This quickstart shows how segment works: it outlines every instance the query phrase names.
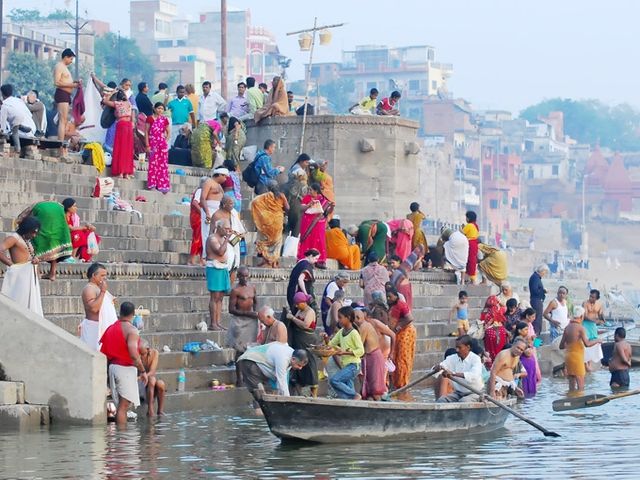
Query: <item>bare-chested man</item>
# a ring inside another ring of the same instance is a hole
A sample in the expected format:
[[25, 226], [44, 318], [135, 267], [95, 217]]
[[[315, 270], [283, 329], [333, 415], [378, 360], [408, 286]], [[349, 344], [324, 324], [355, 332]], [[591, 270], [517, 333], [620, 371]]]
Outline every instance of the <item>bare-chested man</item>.
[[288, 334], [286, 325], [281, 321], [276, 319], [274, 311], [270, 306], [263, 306], [258, 312], [258, 318], [260, 322], [265, 328], [261, 335], [261, 344], [265, 344], [273, 342], [278, 342], [286, 344], [288, 343]]
[[229, 299], [229, 312], [232, 316], [227, 334], [227, 345], [235, 350], [236, 370], [236, 383], [238, 387], [243, 384], [240, 371], [238, 367], [237, 360], [246, 350], [249, 345], [256, 343], [259, 329], [258, 315], [256, 311], [257, 303], [256, 289], [248, 283], [250, 276], [249, 269], [245, 266], [238, 268], [238, 283], [231, 291]]
[[[164, 381], [157, 378], [157, 370], [159, 358], [159, 354], [158, 350], [151, 348], [147, 340], [141, 340], [140, 345], [140, 357], [144, 366], [147, 376], [148, 382], [146, 386], [146, 399], [148, 406], [148, 411], [147, 415], [151, 417], [155, 416], [155, 403], [157, 398], [157, 413], [159, 416], [164, 415], [164, 403], [165, 399], [166, 385]], [[145, 387], [139, 384], [139, 389], [141, 390]]]
[[211, 226], [213, 214], [218, 210], [221, 201], [224, 195], [224, 191], [222, 185], [227, 179], [229, 172], [226, 168], [218, 168], [214, 170], [213, 177], [208, 179], [202, 186], [199, 201], [201, 209], [201, 223], [204, 255], [206, 255], [206, 240], [211, 232]]
[[585, 361], [585, 348], [602, 343], [601, 339], [589, 340], [585, 329], [582, 323], [584, 315], [584, 308], [577, 306], [573, 310], [573, 317], [569, 324], [565, 329], [559, 347], [561, 349], [566, 349], [565, 358], [565, 371], [568, 378], [570, 391], [580, 391], [584, 390], [584, 381], [586, 372]]
[[[85, 313], [85, 317], [79, 326], [79, 333], [80, 339], [86, 343], [89, 347], [97, 351], [99, 342], [99, 328], [100, 312], [106, 297], [113, 304], [113, 299], [107, 291], [107, 271], [105, 266], [99, 263], [94, 263], [88, 268], [87, 275], [89, 281], [82, 291], [82, 300]], [[117, 315], [113, 307], [113, 321], [117, 320]], [[110, 324], [105, 326], [103, 330], [106, 330]]]
[[218, 220], [223, 219], [228, 221], [231, 227], [232, 234], [229, 240], [232, 244], [235, 243], [235, 245], [231, 245], [227, 252], [228, 257], [227, 264], [230, 271], [231, 284], [235, 283], [236, 272], [240, 264], [241, 257], [240, 250], [240, 238], [247, 232], [241, 220], [238, 212], [234, 207], [234, 199], [226, 194], [220, 202], [220, 208], [216, 211], [211, 219], [211, 223], [214, 223]]
[[76, 55], [72, 50], [67, 48], [61, 53], [61, 61], [57, 63], [54, 69], [54, 85], [56, 88], [54, 96], [54, 100], [56, 104], [58, 113], [58, 139], [62, 142], [61, 152], [66, 155], [66, 149], [65, 136], [73, 90], [81, 85], [81, 81], [73, 79], [68, 67], [72, 64]]
[[344, 306], [345, 293], [342, 289], [335, 291], [333, 300], [331, 305], [327, 314], [327, 329], [326, 333], [329, 335], [333, 335], [339, 328], [338, 317], [338, 310]]
[[231, 287], [228, 268], [227, 270], [227, 250], [229, 246], [228, 241], [230, 234], [230, 228], [229, 223], [225, 220], [218, 220], [214, 225], [215, 230], [208, 237], [205, 242], [206, 260], [206, 266], [205, 270], [206, 276], [207, 288], [210, 293], [210, 300], [209, 304], [210, 316], [210, 330], [226, 330], [220, 323], [222, 308], [222, 301], [226, 293], [230, 291]]
[[361, 309], [355, 309], [355, 323], [363, 343], [365, 352], [362, 363], [362, 371], [364, 376], [362, 390], [362, 399], [372, 399], [378, 401], [387, 390], [385, 371], [385, 359], [380, 348], [379, 337], [373, 325], [366, 320], [366, 313]]
[[[37, 266], [39, 259], [35, 256], [31, 240], [37, 235], [40, 228], [40, 221], [31, 215], [21, 221], [16, 231], [5, 238], [0, 247], [0, 261], [9, 267], [5, 273], [1, 292], [23, 307], [41, 316], [43, 315]], [[7, 250], [10, 256], [4, 255]]]
[[514, 341], [510, 349], [500, 351], [494, 361], [492, 366], [488, 383], [488, 393], [493, 397], [497, 399], [506, 399], [508, 394], [513, 393], [520, 397], [524, 396], [523, 392], [517, 385], [517, 380], [527, 376], [526, 370], [522, 369], [521, 373], [515, 373], [522, 355], [527, 347], [526, 341], [518, 336]]
[[609, 370], [611, 373], [610, 386], [613, 388], [628, 388], [630, 383], [629, 369], [632, 365], [631, 359], [632, 357], [632, 350], [631, 346], [626, 340], [626, 331], [624, 327], [619, 327], [615, 329], [614, 338], [615, 342], [612, 357], [609, 362]]
[[[391, 328], [382, 321], [372, 316], [370, 310], [365, 309], [366, 319], [374, 328], [378, 335], [380, 348], [384, 358], [386, 360], [393, 357], [396, 340], [396, 334]], [[385, 362], [385, 381], [387, 378], [387, 368]]]
[[[585, 311], [585, 316], [583, 322], [583, 326], [587, 334], [588, 340], [593, 340], [598, 338], [598, 325], [604, 324], [604, 309], [600, 299], [600, 292], [596, 289], [591, 289], [588, 300], [584, 302], [582, 306]], [[593, 371], [600, 366], [600, 360], [603, 358], [602, 347], [598, 344], [591, 347], [587, 347], [585, 351], [585, 361], [587, 371]]]

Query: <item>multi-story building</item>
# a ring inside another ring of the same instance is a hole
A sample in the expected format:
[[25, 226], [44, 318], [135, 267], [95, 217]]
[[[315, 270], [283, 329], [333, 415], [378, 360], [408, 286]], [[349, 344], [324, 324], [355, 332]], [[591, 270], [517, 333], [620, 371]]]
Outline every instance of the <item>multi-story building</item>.
[[402, 116], [421, 122], [421, 133], [424, 134], [424, 119], [423, 104], [431, 96], [448, 97], [446, 82], [453, 72], [452, 65], [435, 62], [435, 48], [426, 45], [412, 46], [394, 48], [382, 45], [362, 45], [350, 51], [343, 51], [341, 64], [327, 63], [313, 65], [310, 79], [321, 83], [339, 78], [352, 78], [356, 87], [353, 96], [354, 103], [370, 93], [371, 88], [378, 88], [381, 98], [391, 95], [392, 91], [397, 90], [401, 92], [400, 108]]
[[257, 83], [268, 83], [272, 80], [274, 76], [281, 75], [288, 65], [286, 56], [280, 54], [275, 35], [268, 30], [262, 27], [255, 27], [251, 26], [249, 29], [248, 44], [247, 67], [246, 68], [247, 76], [251, 76], [255, 78]]
[[[8, 63], [8, 57], [11, 52], [25, 53], [32, 54], [36, 59], [43, 60], [60, 59], [61, 52], [67, 48], [76, 49], [71, 35], [62, 36], [59, 32], [70, 31], [69, 27], [58, 21], [47, 21], [27, 24], [3, 23], [2, 44], [2, 65], [3, 69], [2, 78], [6, 78], [10, 72], [6, 71]], [[84, 35], [80, 37], [78, 57], [79, 63], [92, 70], [94, 63], [94, 41], [93, 36]], [[84, 27], [89, 31], [88, 27]]]
[[521, 190], [522, 180], [521, 173], [522, 159], [517, 155], [512, 153], [506, 154], [502, 153], [491, 146], [487, 146], [483, 148], [482, 163], [482, 202], [483, 206], [482, 212], [486, 219], [478, 219], [488, 235], [494, 236], [497, 234], [504, 235], [507, 231], [519, 228], [521, 212]]

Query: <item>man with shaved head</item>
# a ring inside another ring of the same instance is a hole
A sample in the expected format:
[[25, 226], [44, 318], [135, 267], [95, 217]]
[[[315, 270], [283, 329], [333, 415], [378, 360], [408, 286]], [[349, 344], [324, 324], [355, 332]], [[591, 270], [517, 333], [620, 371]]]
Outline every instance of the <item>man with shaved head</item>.
[[[236, 361], [246, 350], [249, 345], [256, 343], [259, 329], [258, 315], [256, 311], [257, 301], [256, 288], [248, 283], [250, 276], [249, 270], [245, 265], [238, 268], [238, 284], [231, 290], [228, 309], [231, 316], [229, 327], [227, 334], [227, 345], [235, 350], [235, 357]], [[238, 386], [242, 385], [241, 373], [236, 362], [236, 382]]]

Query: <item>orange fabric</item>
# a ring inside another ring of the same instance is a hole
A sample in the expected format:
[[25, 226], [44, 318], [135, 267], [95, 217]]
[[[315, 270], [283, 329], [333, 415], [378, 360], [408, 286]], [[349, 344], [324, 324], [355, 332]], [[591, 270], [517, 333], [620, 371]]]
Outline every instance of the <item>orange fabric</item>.
[[393, 361], [397, 369], [392, 373], [392, 380], [393, 384], [396, 389], [400, 388], [408, 384], [410, 380], [413, 368], [416, 344], [417, 332], [413, 322], [396, 334], [396, 339], [397, 344]]
[[288, 99], [284, 82], [281, 78], [277, 77], [279, 80], [277, 86], [272, 88], [269, 94], [264, 107], [257, 110], [254, 115], [254, 121], [257, 123], [264, 118], [272, 116], [283, 116], [289, 114], [289, 108]]
[[407, 215], [407, 219], [411, 221], [413, 225], [414, 230], [412, 240], [412, 250], [421, 245], [425, 248], [425, 254], [429, 253], [429, 247], [427, 242], [426, 237], [422, 229], [422, 222], [427, 218], [422, 212], [418, 211], [419, 212], [412, 212], [411, 214]]
[[361, 270], [361, 255], [360, 248], [356, 245], [350, 245], [346, 236], [341, 228], [333, 228], [325, 232], [326, 239], [327, 257], [336, 260], [349, 270]]
[[279, 246], [281, 245], [282, 239], [284, 220], [284, 199], [282, 195], [277, 197], [271, 192], [256, 196], [251, 204], [251, 211], [254, 222], [258, 231], [264, 239], [259, 238], [256, 242], [257, 249], [263, 256], [267, 260], [274, 261], [279, 258]]

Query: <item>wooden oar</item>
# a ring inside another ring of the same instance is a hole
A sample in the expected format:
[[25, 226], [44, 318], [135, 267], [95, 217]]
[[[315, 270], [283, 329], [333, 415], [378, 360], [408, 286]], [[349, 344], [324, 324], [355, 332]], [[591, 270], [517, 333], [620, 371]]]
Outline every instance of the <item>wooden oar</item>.
[[614, 399], [640, 394], [640, 389], [638, 390], [628, 391], [610, 395], [594, 394], [578, 397], [570, 398], [572, 397], [557, 400], [553, 402], [552, 407], [554, 411], [565, 411], [600, 406], [605, 404]]
[[426, 374], [411, 382], [405, 386], [391, 392], [390, 395], [391, 397], [396, 396], [401, 393], [411, 388], [421, 382], [429, 378], [437, 373], [436, 371], [430, 371], [430, 372]]
[[495, 399], [474, 388], [465, 381], [453, 376], [449, 378], [455, 382], [484, 399], [487, 400], [529, 424], [540, 431], [546, 436], [557, 437], [561, 437], [558, 433], [548, 430], [536, 423]]

